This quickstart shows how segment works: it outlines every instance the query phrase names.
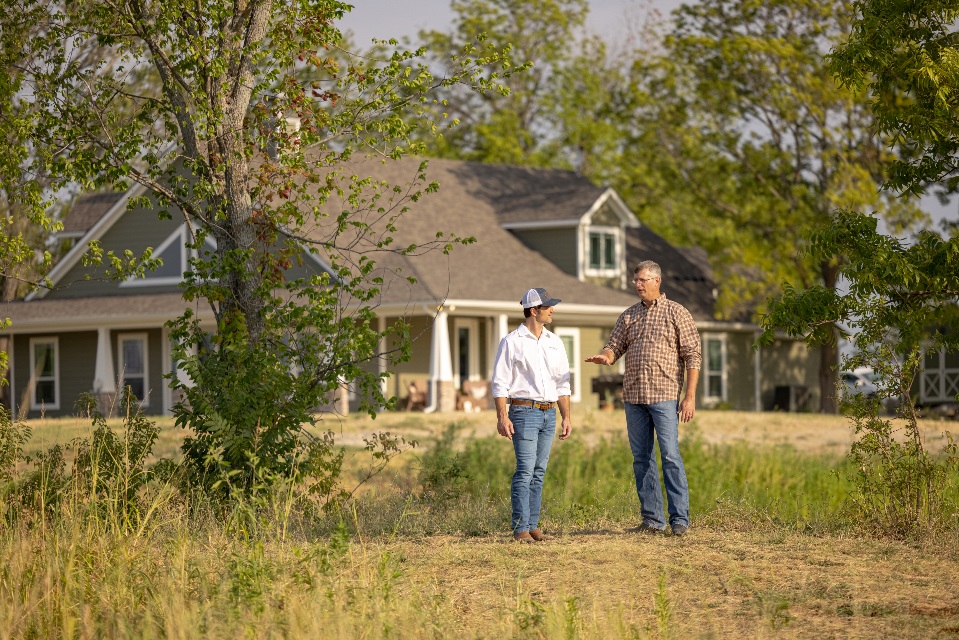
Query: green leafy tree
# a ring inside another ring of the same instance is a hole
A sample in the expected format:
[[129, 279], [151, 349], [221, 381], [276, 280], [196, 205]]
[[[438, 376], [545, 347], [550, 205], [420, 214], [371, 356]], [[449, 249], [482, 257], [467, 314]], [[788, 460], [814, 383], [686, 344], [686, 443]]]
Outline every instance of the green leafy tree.
[[[835, 289], [844, 257], [801, 252], [807, 229], [830, 224], [835, 208], [876, 211], [895, 227], [920, 219], [919, 210], [910, 202], [894, 199], [880, 192], [891, 140], [876, 137], [874, 119], [865, 95], [836, 85], [822, 58], [848, 31], [850, 16], [846, 3], [786, 0], [758, 3], [742, 0], [709, 0], [677, 9], [661, 55], [639, 56], [631, 71], [634, 90], [626, 111], [632, 113], [623, 171], [617, 183], [643, 219], [676, 243], [704, 246], [719, 277], [721, 313], [736, 318], [756, 308], [785, 281], [804, 288], [819, 284]], [[836, 412], [835, 386], [838, 352], [832, 341], [821, 344], [820, 387], [822, 412]]]
[[[134, 182], [147, 187], [161, 215], [183, 217], [195, 252], [183, 289], [186, 300], [206, 300], [217, 321], [212, 343], [191, 311], [173, 322], [171, 334], [181, 347], [174, 355], [197, 384], [180, 386], [188, 402], [177, 408], [177, 421], [195, 432], [186, 450], [197, 477], [212, 478], [219, 469], [241, 474], [229, 486], [252, 487], [261, 469], [288, 476], [316, 462], [301, 426], [341, 380], [356, 380], [370, 410], [388, 404], [379, 391], [379, 377], [363, 365], [378, 356], [380, 339], [371, 305], [383, 280], [374, 274], [378, 254], [447, 251], [464, 239], [441, 233], [411, 246], [397, 247], [392, 238], [407, 203], [433, 188], [422, 169], [407, 185], [386, 185], [355, 174], [348, 163], [355, 153], [391, 158], [420, 149], [412, 140], [417, 128], [432, 130], [430, 105], [436, 90], [457, 86], [486, 91], [510, 75], [511, 61], [496, 50], [467, 44], [439, 78], [417, 60], [424, 52], [396, 51], [384, 59], [360, 58], [346, 53], [336, 23], [350, 6], [334, 0], [213, 0], [199, 4], [185, 1], [94, 0], [76, 3], [18, 0], [0, 18], [6, 56], [18, 61], [33, 113], [21, 136], [37, 153], [27, 161], [32, 171], [86, 187], [123, 188]], [[106, 255], [92, 246], [92, 259], [106, 259], [109, 274], [141, 273], [156, 262], [148, 252], [139, 258]], [[307, 251], [321, 255], [330, 268], [310, 278], [290, 280], [286, 273]], [[7, 38], [8, 24], [30, 13], [45, 27], [30, 40]], [[108, 47], [113, 55], [91, 66], [78, 64], [77, 54], [90, 43]], [[131, 81], [148, 73], [160, 78], [154, 91], [134, 92]]]
[[858, 91], [868, 91], [878, 128], [892, 137], [903, 153], [892, 162], [886, 185], [899, 192], [923, 193], [929, 184], [943, 183], [949, 193], [959, 188], [959, 118], [956, 107], [959, 102], [959, 44], [956, 39], [955, 25], [959, 15], [959, 7], [954, 2], [922, 0], [905, 3], [892, 0], [860, 0], [852, 4], [855, 17], [848, 40], [839, 44], [830, 59], [831, 67], [842, 82]]
[[[813, 233], [805, 251], [820, 259], [825, 256], [844, 255], [839, 272], [849, 283], [847, 293], [820, 284], [803, 289], [790, 287], [772, 300], [762, 322], [764, 330], [761, 342], [771, 343], [777, 330], [806, 339], [811, 344], [836, 343], [835, 326], [841, 325], [856, 349], [844, 362], [846, 367], [869, 366], [879, 374], [879, 392], [876, 398], [852, 397], [849, 410], [858, 438], [850, 450], [851, 468], [858, 491], [852, 496], [858, 516], [887, 533], [899, 536], [921, 533], [949, 524], [943, 501], [948, 474], [957, 463], [957, 450], [951, 440], [941, 455], [929, 450], [919, 429], [912, 390], [927, 353], [959, 349], [959, 254], [956, 243], [929, 231], [920, 232], [911, 243], [877, 233], [877, 218], [857, 212], [840, 211], [830, 225]], [[895, 425], [880, 414], [885, 406], [895, 406], [902, 421]]]
[[[557, 131], [554, 125], [554, 99], [561, 86], [560, 73], [572, 59], [576, 32], [585, 24], [588, 8], [587, 0], [453, 0], [454, 23], [451, 32], [432, 31], [420, 33], [421, 43], [441, 61], [482, 35], [498, 50], [510, 49], [513, 57], [524, 66], [524, 72], [513, 75], [503, 83], [509, 93], [463, 91], [463, 87], [451, 86], [441, 92], [442, 103], [436, 110], [450, 122], [458, 122], [460, 126], [427, 143], [430, 155], [498, 163], [549, 166], [556, 162], [558, 150]], [[486, 75], [498, 74], [497, 67], [489, 65], [485, 70]]]

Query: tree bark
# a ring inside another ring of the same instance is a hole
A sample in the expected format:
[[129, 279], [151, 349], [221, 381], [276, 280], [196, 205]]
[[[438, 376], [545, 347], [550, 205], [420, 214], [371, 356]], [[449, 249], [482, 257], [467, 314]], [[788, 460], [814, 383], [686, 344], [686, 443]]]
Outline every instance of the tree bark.
[[[833, 340], [824, 344], [819, 348], [820, 358], [819, 369], [820, 403], [820, 412], [826, 414], [838, 414], [839, 406], [837, 394], [837, 367], [839, 363], [838, 331], [834, 324], [831, 328]], [[838, 281], [839, 265], [838, 259], [824, 261], [821, 265], [821, 271], [825, 288], [835, 289]]]

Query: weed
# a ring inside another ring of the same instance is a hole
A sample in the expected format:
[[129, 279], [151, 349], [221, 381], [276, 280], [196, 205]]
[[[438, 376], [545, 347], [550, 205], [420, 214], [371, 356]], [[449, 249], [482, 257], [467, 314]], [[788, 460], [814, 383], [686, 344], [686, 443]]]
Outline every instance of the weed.
[[664, 639], [669, 637], [671, 630], [670, 626], [673, 610], [673, 606], [669, 598], [667, 587], [667, 575], [665, 569], [661, 568], [659, 573], [656, 592], [654, 596], [654, 611], [659, 637]]

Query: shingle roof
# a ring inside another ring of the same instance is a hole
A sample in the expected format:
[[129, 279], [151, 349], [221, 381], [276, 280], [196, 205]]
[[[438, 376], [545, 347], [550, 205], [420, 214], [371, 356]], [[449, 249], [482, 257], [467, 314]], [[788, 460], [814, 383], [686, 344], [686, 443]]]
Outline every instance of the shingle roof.
[[[542, 186], [544, 208], [556, 204], [554, 211], [585, 213], [594, 202], [582, 198], [575, 207], [568, 201], [552, 201], [548, 194], [556, 194], [559, 188], [573, 173], [507, 167], [493, 167], [476, 163], [434, 159], [429, 161], [426, 182], [439, 181], [439, 190], [409, 204], [410, 210], [403, 214], [393, 235], [398, 247], [434, 238], [438, 231], [476, 238], [476, 244], [454, 247], [449, 256], [437, 251], [416, 257], [382, 254], [377, 262], [386, 269], [401, 269], [402, 274], [417, 277], [417, 285], [409, 285], [395, 277], [384, 289], [382, 302], [397, 304], [408, 302], [440, 302], [446, 299], [495, 301], [519, 304], [523, 292], [532, 287], [544, 287], [567, 303], [628, 307], [637, 301], [633, 293], [583, 282], [561, 270], [541, 254], [528, 248], [511, 233], [500, 226], [504, 216], [497, 207], [510, 205], [512, 201], [502, 194], [523, 194], [521, 207], [533, 207], [534, 195]], [[350, 172], [400, 185], [410, 183], [422, 159], [408, 157], [385, 163], [368, 161], [351, 165]], [[319, 227], [310, 231], [313, 238], [320, 240], [329, 227]], [[597, 198], [605, 191], [592, 186], [589, 193]], [[580, 185], [576, 190], [581, 196], [588, 191]], [[555, 214], [549, 213], [542, 218], [555, 219]], [[514, 207], [508, 215], [514, 215], [518, 209]]]
[[[435, 305], [447, 300], [472, 300], [519, 305], [521, 294], [530, 287], [544, 287], [565, 303], [626, 308], [636, 302], [636, 294], [577, 280], [500, 226], [509, 221], [580, 219], [605, 191], [571, 172], [434, 159], [428, 162], [426, 183], [438, 181], [440, 190], [404, 204], [410, 208], [396, 222], [393, 246], [424, 245], [441, 232], [476, 238], [476, 244], [454, 247], [448, 256], [437, 248], [422, 255], [405, 256], [396, 251], [372, 254], [385, 281], [376, 304], [399, 305]], [[655, 259], [664, 268], [664, 292], [688, 308], [697, 319], [713, 319], [712, 282], [680, 252], [647, 228], [627, 229], [627, 265], [642, 259]], [[185, 305], [176, 293], [157, 296], [120, 296], [32, 302], [18, 306], [7, 305], [6, 316], [35, 320], [50, 317], [82, 317], [98, 313], [104, 318], [170, 313], [170, 317], [180, 313]], [[369, 176], [393, 185], [407, 185], [416, 177], [422, 159], [410, 157], [385, 162], [369, 160], [342, 166], [339, 172], [341, 184], [348, 183], [350, 175]], [[79, 199], [73, 226], [91, 225], [119, 199], [122, 194], [96, 194]], [[385, 218], [377, 210], [392, 194], [388, 190], [363, 213], [375, 234], [384, 232]], [[306, 236], [318, 241], [328, 239], [330, 219], [304, 231]], [[334, 215], [350, 205], [332, 201], [323, 208]], [[406, 276], [415, 277], [415, 284], [407, 283]]]
[[432, 160], [429, 165], [441, 169], [457, 180], [463, 188], [464, 193], [474, 200], [485, 202], [492, 207], [500, 224], [520, 222], [558, 221], [578, 221], [606, 190], [596, 186], [583, 176], [571, 171], [504, 165], [495, 165], [472, 162], [448, 162]]
[[209, 307], [202, 303], [187, 303], [178, 292], [161, 294], [123, 295], [33, 300], [29, 302], [19, 301], [0, 304], [0, 315], [10, 318], [13, 322], [11, 330], [15, 332], [22, 328], [34, 329], [41, 324], [61, 325], [67, 319], [74, 328], [94, 327], [99, 324], [111, 321], [136, 322], [141, 320], [146, 324], [163, 322], [180, 314], [188, 307], [194, 308], [201, 315], [206, 315]]
[[123, 193], [107, 192], [103, 193], [88, 194], [80, 196], [66, 214], [63, 220], [63, 229], [60, 234], [81, 235], [85, 233], [113, 206], [123, 197]]

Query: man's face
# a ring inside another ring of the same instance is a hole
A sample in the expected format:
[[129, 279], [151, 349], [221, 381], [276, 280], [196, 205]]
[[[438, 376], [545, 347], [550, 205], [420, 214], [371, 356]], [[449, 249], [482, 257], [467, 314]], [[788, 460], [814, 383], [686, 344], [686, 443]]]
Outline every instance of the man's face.
[[635, 274], [633, 281], [638, 295], [645, 301], [649, 302], [654, 300], [660, 296], [660, 289], [661, 277], [655, 276], [648, 270], [643, 270]]
[[538, 320], [542, 324], [547, 324], [551, 323], [554, 307], [550, 306], [543, 306], [538, 309], [534, 309], [532, 310]]

